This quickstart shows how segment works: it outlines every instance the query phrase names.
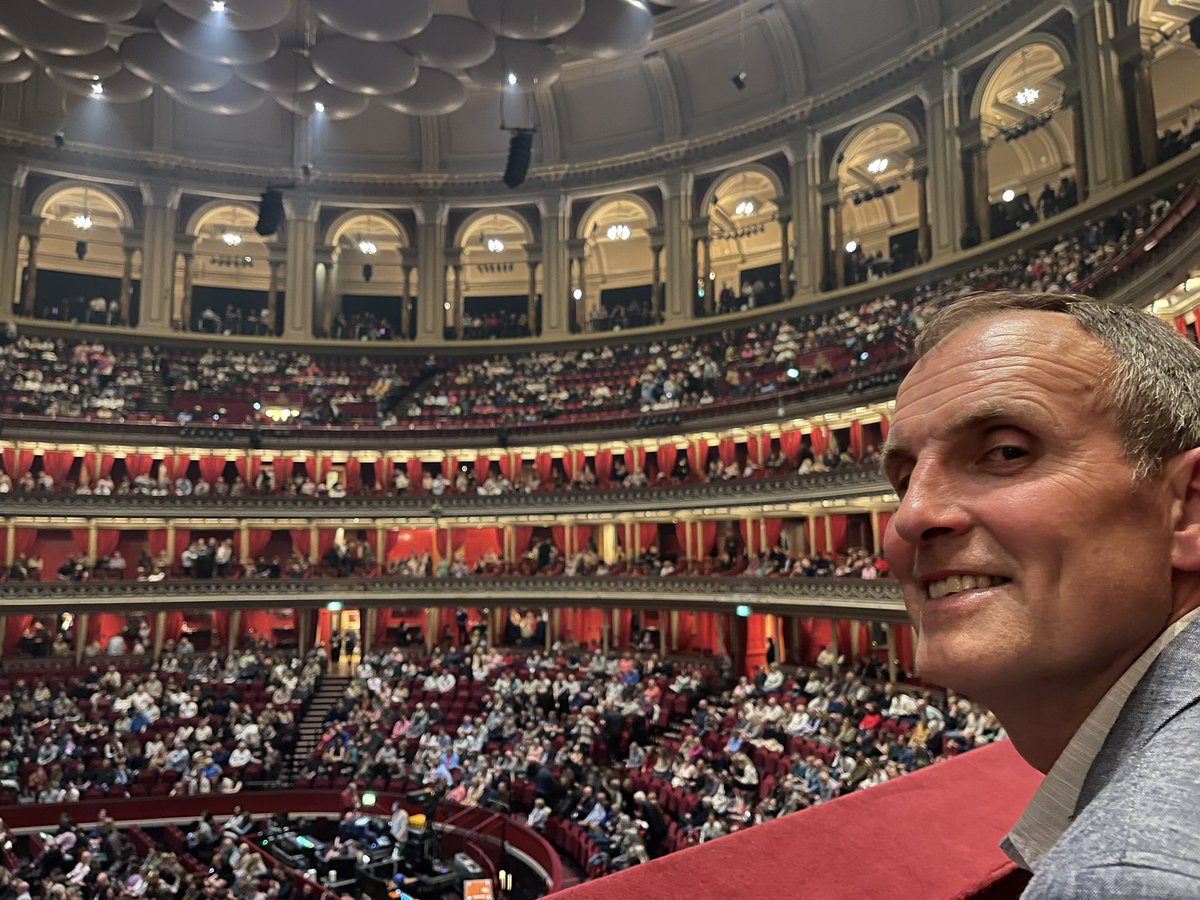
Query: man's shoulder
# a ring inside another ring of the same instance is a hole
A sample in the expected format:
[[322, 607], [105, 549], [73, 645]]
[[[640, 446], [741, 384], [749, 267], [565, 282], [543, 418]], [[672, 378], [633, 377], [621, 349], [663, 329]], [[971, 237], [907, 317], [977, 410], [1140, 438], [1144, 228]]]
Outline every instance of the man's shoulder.
[[1168, 721], [1135, 753], [1120, 761], [1107, 784], [1078, 814], [1068, 830], [1040, 864], [1027, 896], [1134, 896], [1167, 898], [1200, 896], [1200, 781], [1189, 765], [1200, 737], [1200, 704], [1192, 704]]

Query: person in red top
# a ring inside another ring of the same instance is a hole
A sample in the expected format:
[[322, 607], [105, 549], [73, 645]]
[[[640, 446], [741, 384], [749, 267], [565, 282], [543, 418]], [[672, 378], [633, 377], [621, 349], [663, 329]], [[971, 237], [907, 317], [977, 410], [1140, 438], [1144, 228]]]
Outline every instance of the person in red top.
[[882, 716], [876, 704], [869, 702], [866, 706], [866, 712], [859, 723], [859, 728], [863, 731], [876, 730], [882, 725]]

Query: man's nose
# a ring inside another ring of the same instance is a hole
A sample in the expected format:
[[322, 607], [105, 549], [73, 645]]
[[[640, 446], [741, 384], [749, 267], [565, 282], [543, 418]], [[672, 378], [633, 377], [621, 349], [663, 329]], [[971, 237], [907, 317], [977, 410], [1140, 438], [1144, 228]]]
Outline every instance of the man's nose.
[[961, 502], [961, 490], [955, 483], [951, 474], [936, 459], [916, 465], [909, 477], [909, 481], [899, 508], [892, 520], [897, 536], [906, 543], [914, 546], [928, 542], [939, 536], [947, 536], [964, 532], [969, 525], [969, 518]]

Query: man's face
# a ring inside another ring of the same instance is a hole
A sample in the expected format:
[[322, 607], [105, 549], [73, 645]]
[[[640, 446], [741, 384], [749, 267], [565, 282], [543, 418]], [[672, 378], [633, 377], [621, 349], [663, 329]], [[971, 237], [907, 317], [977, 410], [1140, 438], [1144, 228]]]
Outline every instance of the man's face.
[[988, 699], [1042, 684], [1118, 675], [1169, 622], [1172, 595], [1171, 508], [1164, 479], [1153, 477], [1136, 484], [1112, 415], [1099, 405], [1095, 387], [1109, 372], [1104, 348], [1064, 314], [1024, 313], [972, 323], [952, 334], [916, 365], [900, 389], [885, 468], [902, 501], [884, 536], [886, 554], [903, 588], [907, 609], [918, 630], [917, 665], [923, 676]]

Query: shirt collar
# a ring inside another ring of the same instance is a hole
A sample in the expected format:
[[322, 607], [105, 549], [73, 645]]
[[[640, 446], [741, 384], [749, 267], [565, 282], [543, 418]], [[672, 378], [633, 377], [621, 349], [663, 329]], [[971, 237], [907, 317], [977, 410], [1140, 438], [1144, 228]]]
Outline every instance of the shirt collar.
[[1165, 630], [1111, 687], [1085, 720], [1061, 754], [1015, 825], [1000, 845], [1008, 857], [1020, 867], [1033, 871], [1072, 823], [1085, 779], [1130, 695], [1154, 662], [1170, 642], [1200, 616], [1200, 608], [1188, 613]]

